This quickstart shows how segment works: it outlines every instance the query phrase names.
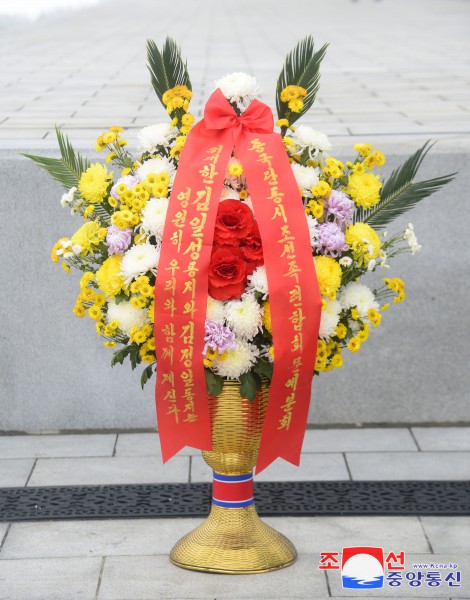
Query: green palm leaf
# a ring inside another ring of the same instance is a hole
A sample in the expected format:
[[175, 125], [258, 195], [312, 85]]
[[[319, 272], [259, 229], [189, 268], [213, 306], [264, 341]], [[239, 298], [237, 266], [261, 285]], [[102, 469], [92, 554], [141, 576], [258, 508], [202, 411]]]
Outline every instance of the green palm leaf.
[[89, 167], [89, 161], [74, 150], [67, 136], [61, 132], [56, 126], [56, 132], [61, 154], [61, 159], [43, 157], [22, 153], [20, 154], [32, 160], [46, 171], [68, 191], [71, 187], [78, 187], [78, 183], [82, 173]]
[[150, 39], [147, 42], [147, 48], [148, 68], [150, 72], [152, 85], [158, 97], [163, 104], [162, 98], [164, 93], [168, 90], [178, 85], [186, 85], [190, 91], [192, 88], [186, 62], [182, 59], [179, 47], [172, 38], [168, 37], [165, 41], [161, 53], [154, 41]]
[[[297, 119], [308, 111], [312, 105], [314, 101], [319, 88], [320, 72], [320, 64], [325, 55], [328, 44], [326, 44], [319, 50], [315, 53], [313, 36], [309, 35], [298, 42], [298, 44], [291, 50], [287, 56], [282, 70], [278, 79], [276, 93], [276, 106], [279, 119], [287, 118], [290, 124], [294, 123]], [[307, 90], [307, 96], [303, 99], [304, 103], [303, 110], [299, 113], [292, 113], [286, 103], [282, 102], [280, 98], [281, 92], [287, 85], [294, 85], [302, 87]]]
[[450, 174], [419, 182], [413, 181], [426, 155], [433, 145], [428, 140], [424, 145], [403, 163], [398, 169], [394, 170], [382, 188], [379, 203], [367, 211], [362, 208], [357, 209], [354, 218], [354, 222], [365, 222], [375, 229], [382, 229], [397, 217], [411, 209], [421, 200], [438, 191], [453, 179], [457, 173]]

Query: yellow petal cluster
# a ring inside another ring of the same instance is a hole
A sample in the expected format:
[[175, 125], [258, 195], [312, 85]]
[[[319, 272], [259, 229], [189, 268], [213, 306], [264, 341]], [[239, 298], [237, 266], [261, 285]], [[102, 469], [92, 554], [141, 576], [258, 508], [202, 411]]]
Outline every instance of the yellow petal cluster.
[[105, 166], [99, 163], [95, 163], [90, 166], [81, 176], [79, 181], [78, 188], [82, 196], [87, 202], [97, 204], [102, 203], [106, 195], [113, 174], [108, 172]]
[[338, 290], [341, 284], [342, 271], [340, 266], [337, 261], [332, 258], [324, 256], [315, 256], [314, 258], [315, 268], [320, 290], [320, 294], [331, 299], [335, 299], [337, 290]]
[[351, 197], [357, 206], [368, 209], [374, 206], [379, 202], [380, 196], [380, 190], [382, 187], [382, 183], [377, 175], [370, 173], [362, 173], [355, 172], [349, 176], [348, 185], [346, 191]]
[[117, 254], [106, 259], [101, 267], [96, 273], [96, 279], [99, 289], [109, 298], [114, 298], [124, 287], [124, 280], [121, 274], [121, 256]]

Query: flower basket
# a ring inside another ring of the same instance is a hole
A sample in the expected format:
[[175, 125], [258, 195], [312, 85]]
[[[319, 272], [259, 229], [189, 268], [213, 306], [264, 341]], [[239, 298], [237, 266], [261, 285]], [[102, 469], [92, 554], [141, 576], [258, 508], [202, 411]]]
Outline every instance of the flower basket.
[[[90, 316], [106, 347], [114, 348], [112, 366], [128, 359], [133, 369], [143, 362], [142, 388], [156, 371], [156, 408], [164, 462], [186, 445], [198, 448], [214, 471], [213, 504], [208, 520], [177, 543], [170, 556], [174, 564], [190, 569], [231, 573], [256, 573], [285, 567], [295, 561], [295, 550], [288, 540], [261, 522], [254, 509], [252, 471], [260, 472], [280, 456], [298, 466], [309, 406], [312, 375], [340, 368], [347, 353], [356, 353], [368, 338], [371, 328], [379, 325], [391, 298], [396, 304], [405, 298], [404, 283], [398, 277], [387, 277], [373, 288], [360, 279], [386, 269], [395, 255], [420, 250], [412, 225], [389, 237], [385, 229], [391, 221], [452, 180], [454, 173], [418, 183], [414, 177], [431, 146], [427, 142], [384, 181], [376, 172], [386, 161], [382, 152], [365, 143], [354, 144], [355, 156], [345, 163], [332, 156], [328, 136], [305, 125], [294, 125], [313, 105], [319, 86], [320, 66], [327, 46], [316, 50], [311, 36], [301, 40], [287, 56], [276, 86], [277, 134], [270, 108], [256, 98], [260, 91], [254, 77], [236, 72], [221, 79], [207, 101], [203, 118], [198, 124], [189, 110], [193, 90], [186, 65], [174, 40], [167, 39], [160, 51], [152, 40], [148, 44], [148, 64], [154, 89], [169, 115], [169, 122], [145, 127], [139, 134], [139, 157], [130, 154], [120, 126], [112, 126], [96, 140], [96, 151], [108, 150], [105, 163], [91, 163], [74, 150], [66, 136], [57, 129], [60, 159], [27, 155], [67, 189], [60, 202], [86, 221], [72, 236], [59, 239], [50, 256], [69, 273], [72, 267], [83, 272], [74, 312], [79, 317]], [[118, 176], [107, 169], [111, 163]]]

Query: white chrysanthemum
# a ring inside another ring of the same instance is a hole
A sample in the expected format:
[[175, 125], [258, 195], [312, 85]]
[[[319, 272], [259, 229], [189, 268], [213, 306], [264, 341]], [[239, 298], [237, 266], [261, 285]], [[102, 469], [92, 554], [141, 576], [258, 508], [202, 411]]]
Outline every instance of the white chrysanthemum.
[[158, 241], [161, 241], [169, 202], [167, 198], [151, 198], [147, 201], [146, 205], [142, 211], [142, 215], [141, 230], [148, 235], [154, 235]]
[[334, 333], [339, 321], [342, 308], [340, 302], [337, 300], [331, 300], [325, 297], [323, 299], [326, 304], [324, 309], [321, 312], [321, 319], [319, 331], [319, 337], [326, 341], [328, 341]]
[[262, 309], [253, 294], [246, 294], [239, 300], [233, 300], [225, 303], [225, 319], [227, 324], [237, 337], [239, 337], [250, 340], [260, 331], [262, 323]]
[[344, 267], [349, 267], [352, 263], [352, 258], [348, 257], [343, 257], [338, 260], [339, 264]]
[[222, 189], [221, 193], [220, 200], [221, 201], [228, 199], [234, 199], [239, 200], [239, 193], [231, 187], [229, 186], [224, 186]]
[[264, 264], [256, 268], [252, 274], [248, 276], [247, 280], [248, 280], [247, 290], [251, 292], [256, 291], [263, 294], [263, 299], [267, 299], [266, 298], [269, 292], [266, 271]]
[[340, 295], [339, 300], [343, 308], [347, 309], [355, 307], [358, 310], [359, 316], [363, 318], [367, 316], [367, 311], [371, 308], [379, 309], [379, 305], [371, 289], [365, 285], [351, 282], [344, 289]]
[[159, 123], [145, 127], [139, 131], [137, 135], [138, 143], [138, 151], [141, 153], [146, 152], [151, 153], [155, 153], [157, 149], [157, 146], [169, 147], [171, 139], [176, 137], [176, 129], [168, 123]]
[[73, 201], [75, 192], [77, 191], [77, 187], [72, 187], [69, 191], [63, 194], [60, 201], [61, 202], [61, 206], [64, 207], [69, 204]]
[[161, 251], [151, 244], [140, 244], [132, 247], [124, 253], [121, 263], [121, 273], [127, 286], [136, 278], [141, 275], [145, 275], [149, 271], [155, 274], [158, 264]]
[[136, 326], [140, 327], [149, 322], [148, 315], [148, 309], [140, 309], [133, 307], [130, 301], [123, 301], [118, 304], [113, 301], [108, 301], [107, 319], [108, 323], [116, 319], [119, 323], [118, 327], [124, 334], [129, 336], [132, 327]]
[[152, 174], [156, 174], [165, 173], [169, 175], [170, 179], [170, 183], [173, 183], [176, 171], [176, 167], [174, 165], [169, 159], [165, 158], [151, 158], [145, 161], [141, 165], [137, 170], [137, 175], [141, 180], [145, 179], [147, 175]]
[[207, 303], [206, 320], [214, 321], [214, 322], [222, 324], [224, 323], [224, 304], [222, 301], [216, 300], [209, 296], [208, 295]]
[[249, 103], [253, 97], [259, 95], [260, 91], [260, 87], [255, 78], [245, 73], [239, 72], [234, 72], [223, 77], [215, 82], [215, 86], [220, 89], [224, 95], [230, 102], [234, 102], [241, 108], [245, 108]]
[[223, 360], [215, 360], [212, 367], [218, 375], [232, 379], [236, 379], [242, 374], [248, 372], [256, 362], [256, 360], [259, 355], [259, 351], [256, 346], [244, 340], [237, 339], [234, 351], [228, 351]]
[[312, 249], [316, 249], [317, 245], [318, 235], [318, 222], [314, 217], [310, 215], [306, 215], [307, 222], [309, 230], [310, 238], [310, 242]]
[[317, 185], [319, 181], [319, 177], [317, 171], [314, 167], [309, 167], [301, 165], [297, 163], [293, 163], [291, 166], [298, 185], [302, 190], [309, 190], [313, 187]]
[[323, 133], [305, 125], [299, 125], [291, 136], [294, 142], [302, 149], [308, 148], [309, 152], [312, 157], [317, 156], [321, 153], [326, 153], [330, 151], [332, 146], [327, 136]]
[[416, 236], [414, 232], [414, 226], [410, 222], [407, 228], [404, 233], [403, 239], [405, 239], [410, 247], [411, 253], [413, 255], [421, 250], [422, 246], [418, 244]]

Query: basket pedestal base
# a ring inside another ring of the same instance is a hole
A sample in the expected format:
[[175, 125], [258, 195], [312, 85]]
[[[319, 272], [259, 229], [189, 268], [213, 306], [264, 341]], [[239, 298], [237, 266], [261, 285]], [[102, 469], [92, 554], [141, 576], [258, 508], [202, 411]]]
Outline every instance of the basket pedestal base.
[[250, 574], [267, 572], [287, 567], [296, 560], [297, 554], [294, 546], [287, 538], [261, 521], [253, 505], [245, 508], [224, 508], [212, 505], [210, 515], [205, 522], [179, 540], [171, 552], [170, 559], [173, 564], [186, 569], [209, 572], [233, 574]]

